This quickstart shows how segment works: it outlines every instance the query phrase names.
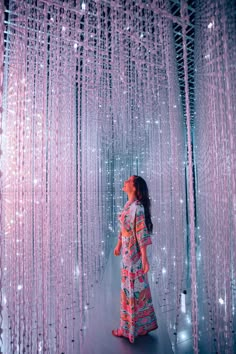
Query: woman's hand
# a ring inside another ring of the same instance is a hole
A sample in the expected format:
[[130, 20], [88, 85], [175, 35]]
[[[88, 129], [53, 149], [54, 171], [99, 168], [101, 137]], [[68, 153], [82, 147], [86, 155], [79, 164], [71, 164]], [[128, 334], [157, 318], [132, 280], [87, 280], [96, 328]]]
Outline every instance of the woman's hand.
[[120, 254], [120, 247], [121, 246], [117, 245], [114, 250], [114, 254], [115, 256], [119, 256]]
[[148, 246], [143, 246], [142, 248], [141, 246], [141, 250], [142, 264], [142, 268], [144, 273], [147, 273], [149, 270], [150, 269], [149, 264], [147, 257], [146, 248]]
[[144, 258], [143, 260], [142, 258], [142, 265], [143, 267], [142, 268], [144, 273], [147, 273], [148, 272], [150, 268], [149, 263], [147, 259], [148, 258]]

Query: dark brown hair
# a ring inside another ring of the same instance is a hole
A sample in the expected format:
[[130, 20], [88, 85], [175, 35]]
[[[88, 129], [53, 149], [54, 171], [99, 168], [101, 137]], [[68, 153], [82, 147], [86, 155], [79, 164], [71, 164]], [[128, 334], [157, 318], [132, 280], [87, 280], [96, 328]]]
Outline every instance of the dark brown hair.
[[136, 196], [137, 198], [143, 206], [144, 207], [145, 217], [145, 223], [147, 227], [149, 233], [152, 233], [153, 229], [153, 226], [151, 218], [151, 212], [150, 210], [151, 206], [151, 202], [149, 197], [149, 193], [147, 185], [145, 181], [142, 177], [134, 175], [134, 185], [136, 189]]

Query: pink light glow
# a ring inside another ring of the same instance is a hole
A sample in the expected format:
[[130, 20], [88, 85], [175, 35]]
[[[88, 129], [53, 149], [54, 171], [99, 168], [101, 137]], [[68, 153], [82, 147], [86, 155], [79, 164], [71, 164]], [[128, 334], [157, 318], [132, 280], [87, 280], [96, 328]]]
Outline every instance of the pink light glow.
[[[154, 283], [158, 280], [158, 296], [164, 297], [173, 304], [173, 311], [167, 311], [163, 314], [171, 339], [174, 331], [178, 332], [178, 319], [180, 295], [188, 285], [191, 292], [191, 310], [186, 306], [186, 316], [191, 317], [191, 330], [194, 352], [198, 352], [201, 315], [208, 311], [198, 299], [206, 296], [212, 307], [210, 326], [215, 323], [216, 333], [223, 333], [216, 343], [219, 353], [227, 338], [227, 352], [233, 347], [232, 324], [235, 319], [235, 295], [232, 290], [236, 268], [235, 218], [233, 213], [236, 203], [235, 170], [235, 91], [235, 25], [226, 1], [196, 0], [195, 63], [189, 68], [188, 59], [192, 49], [189, 43], [189, 24], [187, 3], [181, 2], [181, 15], [172, 15], [169, 2], [158, 0], [150, 3], [141, 1], [113, 1], [60, 2], [51, 0], [34, 2], [10, 0], [4, 26], [3, 2], [0, 0], [0, 25], [7, 33], [0, 32], [0, 72], [1, 218], [0, 269], [1, 297], [4, 301], [0, 316], [1, 337], [4, 353], [21, 352], [27, 347], [32, 354], [42, 350], [71, 353], [83, 344], [88, 311], [95, 303], [97, 285], [101, 281], [117, 230], [117, 214], [124, 205], [123, 181], [133, 174], [143, 175], [150, 187], [155, 240], [152, 253], [152, 278]], [[183, 109], [172, 23], [181, 26], [183, 80], [185, 87], [185, 110]], [[195, 80], [194, 127], [191, 129], [191, 88], [188, 83], [193, 75]], [[209, 343], [213, 343], [215, 337], [213, 332], [209, 337]], [[65, 328], [75, 341], [68, 340]], [[170, 287], [175, 295], [168, 297]], [[182, 331], [180, 337], [186, 340], [186, 334]]]

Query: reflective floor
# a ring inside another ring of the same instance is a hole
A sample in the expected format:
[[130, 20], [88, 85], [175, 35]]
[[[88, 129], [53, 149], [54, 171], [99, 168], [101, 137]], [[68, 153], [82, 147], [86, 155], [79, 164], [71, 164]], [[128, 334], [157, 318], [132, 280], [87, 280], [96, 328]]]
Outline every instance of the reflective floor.
[[[115, 257], [111, 254], [106, 267], [103, 279], [96, 292], [96, 303], [94, 307], [86, 312], [86, 328], [81, 339], [81, 354], [121, 354], [132, 353], [147, 354], [156, 353], [160, 354], [169, 353], [191, 354], [194, 353], [193, 342], [191, 307], [191, 291], [189, 277], [189, 270], [186, 265], [186, 277], [182, 283], [186, 285], [184, 292], [179, 297], [179, 302], [176, 297], [174, 273], [167, 280], [168, 288], [163, 286], [163, 274], [160, 272], [158, 277], [154, 276], [152, 267], [149, 274], [149, 280], [152, 292], [153, 301], [157, 316], [159, 326], [158, 330], [152, 332], [146, 337], [139, 337], [132, 346], [126, 338], [116, 338], [111, 335], [111, 330], [119, 325], [119, 300], [120, 278], [120, 257]], [[220, 332], [221, 324], [213, 324], [212, 311], [214, 304], [205, 291], [204, 276], [198, 278], [198, 291], [203, 297], [198, 299], [198, 320], [197, 333], [199, 353], [203, 354], [218, 353], [235, 353], [236, 351], [234, 334], [229, 338], [228, 343], [220, 341]], [[179, 303], [176, 309], [175, 303]], [[231, 325], [235, 329], [235, 323]], [[199, 274], [201, 274], [200, 269], [199, 265]]]
[[[43, 312], [39, 301], [30, 307], [29, 303], [24, 302], [17, 304], [8, 303], [5, 297], [1, 336], [0, 353], [42, 353], [77, 354], [130, 354], [134, 353], [141, 354], [167, 354], [171, 353], [190, 354], [194, 353], [191, 293], [189, 267], [187, 263], [181, 279], [181, 284], [186, 284], [181, 295], [176, 288], [177, 272], [171, 271], [167, 275], [162, 269], [158, 273], [151, 252], [149, 256], [151, 267], [149, 274], [149, 280], [151, 288], [154, 307], [156, 312], [159, 328], [146, 336], [137, 338], [133, 345], [125, 338], [112, 337], [111, 330], [119, 326], [120, 282], [120, 257], [114, 257], [111, 251], [107, 262], [100, 270], [100, 276], [94, 285], [85, 280], [79, 284], [78, 293], [73, 293], [70, 288], [70, 280], [65, 278], [60, 292], [60, 283], [56, 284], [54, 288], [60, 299], [47, 293], [47, 297], [51, 296], [51, 310]], [[236, 326], [234, 313], [225, 326], [223, 326], [217, 311], [218, 301], [207, 292], [206, 277], [201, 269], [201, 264], [199, 261], [197, 286], [198, 290], [197, 331], [198, 348], [200, 354], [231, 354], [236, 353], [236, 347], [235, 330]], [[53, 318], [52, 311], [54, 305], [57, 309], [57, 316]], [[235, 305], [235, 288], [232, 288], [233, 297], [232, 301]], [[86, 293], [89, 286], [91, 287], [88, 299]], [[33, 303], [29, 295], [27, 299]], [[43, 319], [39, 318], [41, 312]]]
[[96, 294], [96, 306], [87, 312], [86, 325], [87, 328], [84, 333], [83, 343], [81, 347], [81, 354], [129, 354], [133, 353], [142, 354], [146, 353], [151, 354], [157, 353], [162, 354], [171, 354], [173, 352], [165, 321], [164, 320], [162, 314], [163, 309], [159, 305], [157, 291], [151, 281], [154, 306], [157, 314], [159, 328], [155, 331], [151, 332], [145, 337], [137, 338], [134, 344], [131, 344], [127, 338], [117, 338], [111, 335], [111, 329], [119, 327], [120, 279], [120, 257], [115, 257], [111, 254], [105, 271], [102, 283], [100, 285]]

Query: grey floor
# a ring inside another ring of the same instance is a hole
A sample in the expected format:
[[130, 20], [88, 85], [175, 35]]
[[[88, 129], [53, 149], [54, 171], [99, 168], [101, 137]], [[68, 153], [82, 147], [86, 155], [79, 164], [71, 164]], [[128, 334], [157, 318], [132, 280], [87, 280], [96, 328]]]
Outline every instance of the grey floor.
[[[157, 317], [159, 328], [144, 337], [138, 337], [132, 345], [127, 338], [119, 338], [112, 336], [111, 330], [119, 327], [120, 303], [120, 265], [121, 257], [115, 257], [111, 252], [103, 274], [102, 280], [97, 283], [87, 310], [79, 312], [76, 316], [81, 322], [79, 327], [77, 326], [78, 331], [74, 336], [75, 340], [74, 345], [68, 353], [89, 354], [168, 354], [172, 353], [179, 354], [194, 354], [194, 345], [192, 317], [190, 272], [190, 265], [186, 263], [186, 268], [179, 279], [179, 285], [177, 286], [176, 270], [170, 268], [168, 275], [162, 272], [162, 269], [151, 260], [152, 268], [148, 274], [152, 295], [153, 303]], [[218, 339], [219, 333], [222, 333], [222, 323], [213, 323], [213, 315], [215, 300], [207, 293], [204, 275], [199, 265], [198, 294], [198, 319], [197, 328], [198, 350], [198, 354], [232, 354], [236, 353], [235, 316], [233, 324], [229, 324], [234, 329], [228, 342], [224, 341], [224, 336]], [[182, 300], [183, 291], [185, 291], [184, 302]], [[181, 305], [185, 305], [185, 310]]]
[[[127, 338], [118, 338], [111, 335], [111, 329], [119, 327], [120, 293], [120, 257], [115, 257], [111, 254], [106, 267], [103, 279], [96, 293], [96, 305], [87, 312], [86, 320], [86, 324], [80, 349], [81, 354], [155, 354], [169, 354], [173, 353], [172, 347], [165, 323], [160, 309], [158, 303], [157, 298], [153, 295], [153, 302], [157, 317], [159, 328], [144, 337], [138, 337], [132, 345]], [[152, 285], [150, 281], [151, 290], [152, 289]]]

